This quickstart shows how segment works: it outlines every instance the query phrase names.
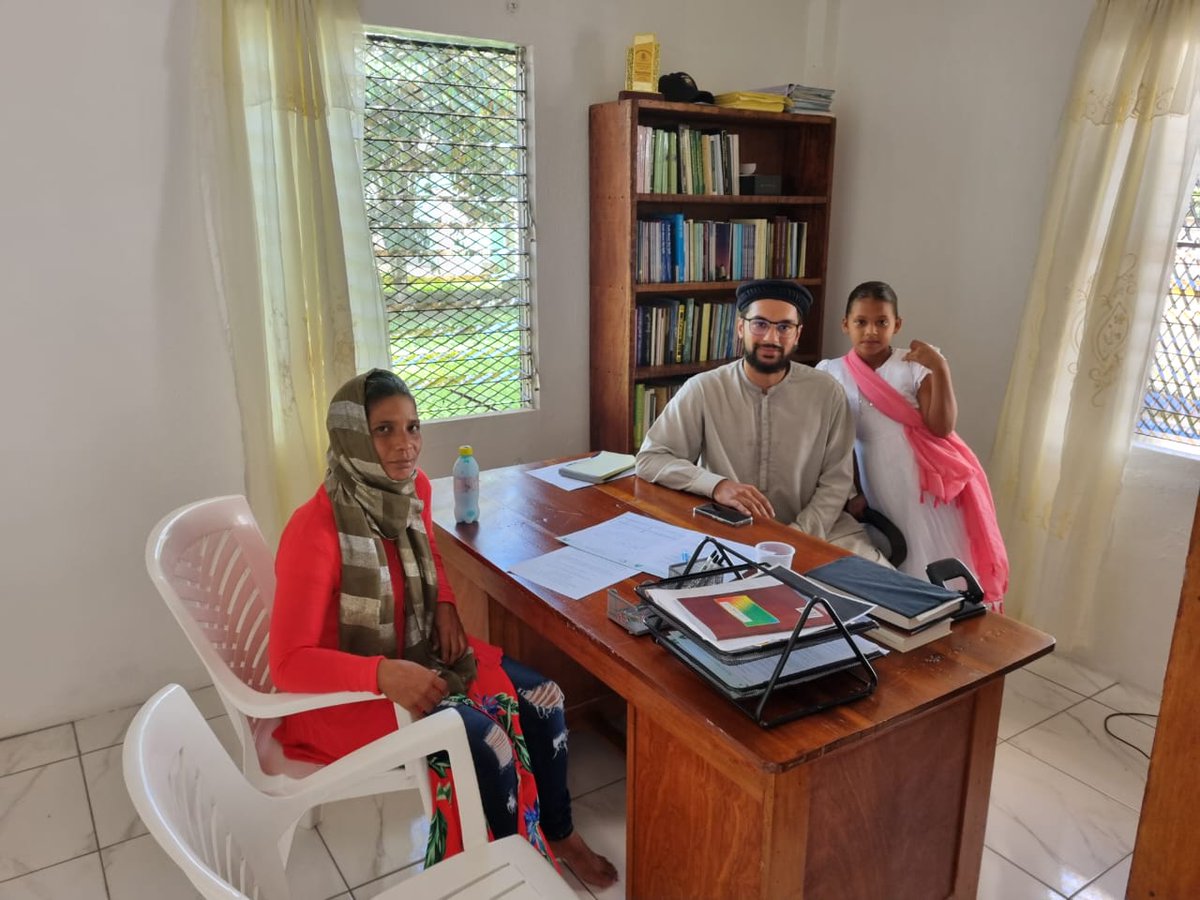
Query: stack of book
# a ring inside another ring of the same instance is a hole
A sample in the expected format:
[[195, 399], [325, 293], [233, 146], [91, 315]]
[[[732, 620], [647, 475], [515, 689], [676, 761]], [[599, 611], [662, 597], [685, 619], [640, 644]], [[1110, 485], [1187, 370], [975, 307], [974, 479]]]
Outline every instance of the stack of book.
[[833, 89], [808, 86], [794, 83], [758, 89], [757, 93], [765, 95], [778, 96], [782, 98], [784, 111], [791, 113], [816, 112], [827, 113], [831, 108]]
[[640, 366], [656, 366], [725, 360], [740, 355], [735, 327], [736, 311], [733, 303], [701, 301], [691, 298], [662, 297], [637, 306], [635, 321], [635, 365]]
[[785, 112], [787, 98], [771, 91], [736, 91], [715, 95], [714, 102], [716, 106], [770, 112]]
[[869, 614], [880, 626], [866, 635], [872, 640], [897, 650], [904, 651], [916, 648], [950, 634], [951, 618], [963, 605], [964, 600], [961, 594], [855, 556], [849, 556], [806, 572], [804, 576], [825, 589], [870, 602], [875, 605]]
[[640, 193], [700, 195], [738, 195], [740, 189], [739, 174], [740, 158], [739, 135], [721, 130], [700, 131], [684, 124], [668, 129], [642, 125], [637, 126], [636, 189]]
[[667, 213], [637, 221], [637, 283], [679, 283], [768, 278], [802, 278], [806, 271], [807, 223], [790, 219], [783, 215], [722, 221], [684, 219], [683, 213]]

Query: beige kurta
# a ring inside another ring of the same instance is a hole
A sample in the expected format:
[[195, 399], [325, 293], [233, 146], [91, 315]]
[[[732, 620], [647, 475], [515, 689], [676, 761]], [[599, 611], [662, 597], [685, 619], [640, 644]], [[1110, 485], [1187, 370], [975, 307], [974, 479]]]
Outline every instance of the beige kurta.
[[740, 360], [692, 377], [685, 383], [651, 427], [637, 455], [637, 476], [668, 487], [711, 497], [718, 484], [726, 478], [755, 485], [770, 501], [778, 521], [886, 565], [886, 561], [870, 542], [860, 524], [843, 510], [853, 488], [854, 425], [842, 387], [830, 376], [794, 362], [782, 382], [765, 391], [748, 380]]

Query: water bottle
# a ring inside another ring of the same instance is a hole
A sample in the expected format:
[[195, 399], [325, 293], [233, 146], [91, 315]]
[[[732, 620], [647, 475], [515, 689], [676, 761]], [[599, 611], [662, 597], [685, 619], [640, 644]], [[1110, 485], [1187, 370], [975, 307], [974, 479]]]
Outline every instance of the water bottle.
[[470, 445], [464, 445], [459, 447], [459, 455], [452, 467], [455, 520], [460, 523], [475, 523], [479, 516], [479, 467]]

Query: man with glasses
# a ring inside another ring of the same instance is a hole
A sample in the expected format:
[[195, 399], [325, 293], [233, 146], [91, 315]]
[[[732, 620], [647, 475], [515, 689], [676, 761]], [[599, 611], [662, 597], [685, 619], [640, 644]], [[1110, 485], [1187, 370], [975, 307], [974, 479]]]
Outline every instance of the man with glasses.
[[698, 494], [756, 517], [769, 517], [887, 566], [886, 558], [872, 545], [861, 525], [843, 509], [853, 490], [854, 423], [843, 390], [833, 377], [790, 360], [813, 300], [806, 287], [784, 279], [750, 281], [737, 288], [737, 334], [744, 348], [743, 359], [696, 375], [686, 381], [649, 430], [638, 453], [636, 470], [638, 477], [672, 488]]

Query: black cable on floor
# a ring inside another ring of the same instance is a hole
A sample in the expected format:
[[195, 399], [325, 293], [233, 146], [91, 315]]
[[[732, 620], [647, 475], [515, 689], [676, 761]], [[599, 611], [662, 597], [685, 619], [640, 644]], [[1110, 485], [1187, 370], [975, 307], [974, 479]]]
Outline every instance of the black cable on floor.
[[1116, 740], [1131, 747], [1149, 759], [1151, 755], [1131, 742], [1122, 738], [1113, 732], [1109, 727], [1109, 720], [1118, 717], [1137, 717], [1157, 719], [1159, 715], [1131, 712], [1115, 712], [1106, 716], [1103, 723], [1105, 731]]

